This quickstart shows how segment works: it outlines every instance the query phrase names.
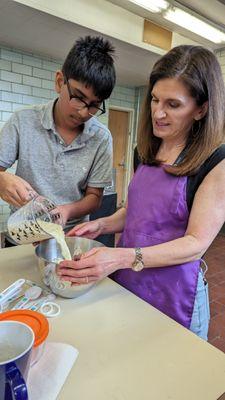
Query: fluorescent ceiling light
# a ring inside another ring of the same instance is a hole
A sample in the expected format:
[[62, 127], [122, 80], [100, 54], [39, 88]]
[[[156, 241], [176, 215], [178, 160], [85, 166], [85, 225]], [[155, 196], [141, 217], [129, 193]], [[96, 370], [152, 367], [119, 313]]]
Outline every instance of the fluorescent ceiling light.
[[225, 42], [225, 33], [215, 28], [207, 23], [180, 9], [175, 7], [171, 9], [167, 10], [163, 17], [168, 20], [190, 31], [195, 33], [200, 36], [207, 39], [212, 42], [216, 43], [220, 43]]
[[167, 9], [169, 5], [169, 4], [167, 1], [163, 0], [129, 0], [129, 1], [146, 9], [151, 12], [155, 13], [160, 12]]

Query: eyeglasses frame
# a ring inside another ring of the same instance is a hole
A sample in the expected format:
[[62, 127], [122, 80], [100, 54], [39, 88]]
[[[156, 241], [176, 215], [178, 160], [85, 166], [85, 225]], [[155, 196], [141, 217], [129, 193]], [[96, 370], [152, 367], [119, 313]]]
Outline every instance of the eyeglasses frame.
[[[85, 100], [82, 99], [82, 97], [75, 95], [72, 94], [69, 82], [67, 78], [68, 77], [64, 77], [65, 79], [65, 83], [66, 83], [69, 95], [70, 101], [74, 98], [75, 99], [77, 99], [83, 103], [84, 105], [81, 109], [87, 108], [89, 111], [89, 107], [90, 108], [94, 106], [92, 104], [88, 104]], [[102, 113], [97, 116], [99, 116], [103, 115], [106, 111], [105, 104], [105, 100], [103, 100], [102, 103], [102, 108], [100, 107], [96, 107], [97, 111], [96, 112], [97, 114], [98, 110]], [[89, 115], [94, 116], [96, 115], [89, 112]]]

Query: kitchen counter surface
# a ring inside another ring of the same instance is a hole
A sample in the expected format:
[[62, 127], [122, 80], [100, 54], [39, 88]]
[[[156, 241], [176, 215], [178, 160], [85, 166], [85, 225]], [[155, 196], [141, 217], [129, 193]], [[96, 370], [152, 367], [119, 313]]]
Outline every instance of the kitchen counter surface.
[[[71, 300], [57, 298], [57, 302], [61, 305], [61, 315], [50, 320], [50, 330], [49, 341], [70, 343], [79, 350], [78, 358], [58, 397], [59, 400], [178, 400], [217, 400], [225, 391], [225, 354], [199, 338], [117, 284], [107, 278], [81, 297]], [[40, 282], [40, 277], [33, 246], [27, 245], [0, 250], [0, 291], [19, 278], [25, 278]]]

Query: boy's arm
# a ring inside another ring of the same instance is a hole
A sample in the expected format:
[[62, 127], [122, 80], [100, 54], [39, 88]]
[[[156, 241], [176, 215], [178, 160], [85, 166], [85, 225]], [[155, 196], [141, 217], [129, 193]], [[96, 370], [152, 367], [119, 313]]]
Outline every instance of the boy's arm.
[[61, 213], [65, 224], [68, 219], [78, 218], [89, 214], [96, 210], [100, 207], [102, 199], [103, 192], [103, 188], [97, 188], [87, 187], [85, 194], [85, 196], [81, 200], [70, 203], [65, 205], [61, 205], [57, 207]]
[[15, 112], [11, 117], [6, 123], [3, 127], [0, 133], [0, 197], [8, 203], [17, 207], [20, 207], [26, 203], [30, 200], [30, 191], [35, 192], [34, 191], [30, 184], [21, 178], [13, 174], [5, 171], [9, 168], [14, 164], [18, 157], [19, 141], [19, 125], [17, 115]]

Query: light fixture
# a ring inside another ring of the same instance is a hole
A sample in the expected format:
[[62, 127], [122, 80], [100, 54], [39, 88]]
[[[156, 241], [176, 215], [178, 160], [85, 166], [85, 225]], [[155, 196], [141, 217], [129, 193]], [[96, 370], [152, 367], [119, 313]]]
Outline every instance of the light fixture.
[[128, 0], [131, 2], [146, 9], [147, 10], [154, 13], [160, 12], [165, 10], [169, 7], [169, 3], [167, 1], [163, 0]]
[[162, 16], [169, 21], [174, 23], [202, 37], [207, 39], [212, 42], [216, 43], [220, 43], [225, 42], [225, 33], [194, 16], [176, 7], [172, 7], [167, 10]]

